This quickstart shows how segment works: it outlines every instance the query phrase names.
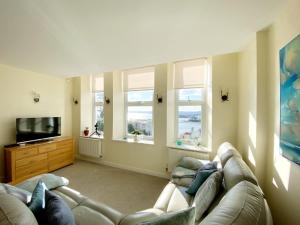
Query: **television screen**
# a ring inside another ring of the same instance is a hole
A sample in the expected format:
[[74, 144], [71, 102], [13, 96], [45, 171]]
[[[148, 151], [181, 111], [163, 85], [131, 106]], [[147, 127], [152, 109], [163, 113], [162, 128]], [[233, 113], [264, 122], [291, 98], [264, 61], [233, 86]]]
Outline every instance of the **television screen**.
[[22, 143], [40, 140], [47, 139], [54, 137], [60, 136], [61, 134], [61, 118], [59, 117], [43, 117], [41, 118], [17, 118], [16, 121], [16, 142], [18, 143]]

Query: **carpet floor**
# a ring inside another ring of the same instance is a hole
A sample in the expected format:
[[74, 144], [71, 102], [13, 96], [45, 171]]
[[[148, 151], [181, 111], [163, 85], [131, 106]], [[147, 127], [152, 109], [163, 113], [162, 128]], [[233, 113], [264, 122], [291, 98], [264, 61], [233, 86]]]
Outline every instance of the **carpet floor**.
[[153, 207], [153, 206], [164, 187], [168, 183], [167, 179], [160, 178], [156, 177], [119, 169], [78, 160], [74, 164], [58, 170], [54, 172], [54, 174], [68, 178], [70, 182], [69, 186], [84, 195], [92, 199], [106, 204], [116, 209], [125, 214], [129, 214], [138, 211]]

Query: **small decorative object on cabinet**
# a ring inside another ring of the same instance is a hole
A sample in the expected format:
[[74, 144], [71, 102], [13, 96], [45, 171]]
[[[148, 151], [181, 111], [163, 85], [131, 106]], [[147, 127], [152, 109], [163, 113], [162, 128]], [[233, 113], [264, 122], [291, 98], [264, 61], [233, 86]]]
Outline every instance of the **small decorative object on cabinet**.
[[6, 182], [10, 182], [14, 184], [39, 174], [50, 172], [68, 165], [72, 164], [74, 161], [74, 142], [73, 138], [59, 138], [52, 141], [45, 142], [32, 144], [26, 144], [25, 146], [21, 146], [6, 148], [4, 149], [5, 155], [5, 176]]

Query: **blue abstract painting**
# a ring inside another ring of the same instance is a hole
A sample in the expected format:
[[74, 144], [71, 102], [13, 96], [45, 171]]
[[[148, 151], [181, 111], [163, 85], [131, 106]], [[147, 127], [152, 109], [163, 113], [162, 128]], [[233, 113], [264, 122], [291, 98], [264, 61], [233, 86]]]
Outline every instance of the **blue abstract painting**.
[[291, 41], [284, 47], [279, 51], [280, 57], [280, 142], [281, 152], [283, 156], [292, 161], [300, 165], [300, 35], [299, 35]]

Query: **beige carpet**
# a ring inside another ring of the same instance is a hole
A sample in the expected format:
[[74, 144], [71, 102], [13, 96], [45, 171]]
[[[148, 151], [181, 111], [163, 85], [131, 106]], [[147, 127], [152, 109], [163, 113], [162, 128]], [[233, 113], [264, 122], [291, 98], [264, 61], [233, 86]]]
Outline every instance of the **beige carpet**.
[[167, 184], [168, 180], [166, 179], [156, 177], [132, 172], [111, 167], [91, 163], [83, 161], [76, 161], [75, 164], [61, 169], [54, 172], [54, 174], [68, 178], [70, 182], [69, 186], [75, 189], [94, 200], [104, 203], [118, 210], [123, 213], [128, 214], [144, 209], [151, 208], [154, 204], [164, 186]]

